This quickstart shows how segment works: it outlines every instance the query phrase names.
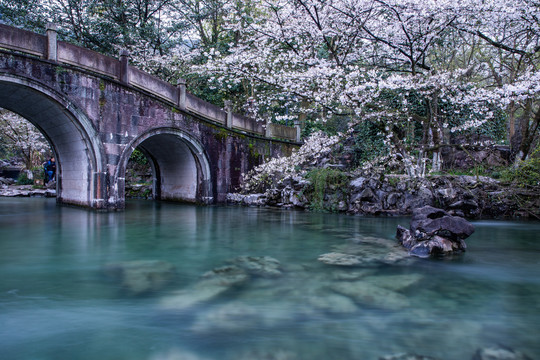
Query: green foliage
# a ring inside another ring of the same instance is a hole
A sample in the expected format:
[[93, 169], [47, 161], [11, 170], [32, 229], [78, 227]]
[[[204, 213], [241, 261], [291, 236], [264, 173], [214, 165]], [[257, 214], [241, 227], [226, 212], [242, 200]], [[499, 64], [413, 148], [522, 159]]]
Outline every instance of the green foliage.
[[482, 164], [478, 164], [473, 167], [465, 169], [453, 168], [442, 171], [435, 172], [431, 172], [430, 175], [438, 175], [459, 176], [483, 176], [495, 178], [500, 178], [500, 169], [488, 167]]
[[335, 135], [340, 132], [344, 132], [348, 130], [348, 123], [351, 119], [348, 117], [338, 116], [334, 116], [324, 122], [317, 118], [309, 119], [305, 122], [305, 126], [302, 130], [301, 137], [305, 138], [309, 137], [313, 133], [321, 131], [329, 135]]
[[22, 185], [30, 185], [34, 183], [35, 182], [31, 179], [29, 179], [27, 174], [26, 171], [21, 171], [17, 179], [17, 184]]
[[44, 31], [46, 23], [46, 19], [38, 14], [44, 14], [45, 10], [40, 0], [11, 0], [7, 1], [0, 1], [0, 18], [3, 22], [28, 29], [33, 31], [42, 33]]
[[512, 168], [501, 172], [501, 180], [505, 181], [510, 182], [520, 187], [531, 186], [540, 186], [540, 146], [538, 146], [532, 153], [528, 159], [524, 161], [520, 162], [516, 168]]
[[[494, 114], [494, 118], [485, 122], [482, 125], [463, 131], [458, 132], [467, 137], [472, 137], [485, 136], [497, 142], [501, 142], [506, 140], [507, 130], [507, 116], [505, 112], [492, 104], [488, 110]], [[463, 125], [467, 121], [475, 120], [481, 122], [484, 118], [484, 114], [479, 113], [472, 108], [472, 106], [462, 106], [457, 113], [454, 109], [454, 105], [448, 102], [440, 103], [441, 110], [447, 114], [446, 118], [450, 127], [455, 127]]]
[[[311, 195], [310, 208], [316, 210], [337, 211], [337, 202], [346, 196], [346, 191], [349, 179], [346, 173], [338, 169], [326, 168], [318, 168], [310, 171], [307, 176], [311, 183], [311, 188], [307, 195]], [[329, 198], [326, 199], [328, 194]]]
[[214, 135], [217, 140], [221, 141], [225, 141], [229, 136], [230, 135], [228, 131], [222, 128]]
[[130, 157], [129, 161], [136, 163], [134, 164], [143, 165], [149, 165], [148, 159], [147, 158], [139, 149], [135, 149], [132, 153]]
[[353, 162], [356, 166], [366, 161], [372, 160], [374, 158], [385, 154], [387, 150], [383, 142], [383, 135], [380, 134], [376, 125], [370, 122], [364, 122], [359, 124], [355, 127], [352, 139], [353, 143], [352, 149], [353, 153]]
[[386, 176], [386, 178], [388, 182], [389, 185], [395, 187], [399, 184], [400, 180], [400, 178], [395, 176]]
[[35, 167], [31, 169], [33, 170], [32, 171], [34, 179], [36, 179], [45, 180], [45, 172], [43, 168], [44, 167]]

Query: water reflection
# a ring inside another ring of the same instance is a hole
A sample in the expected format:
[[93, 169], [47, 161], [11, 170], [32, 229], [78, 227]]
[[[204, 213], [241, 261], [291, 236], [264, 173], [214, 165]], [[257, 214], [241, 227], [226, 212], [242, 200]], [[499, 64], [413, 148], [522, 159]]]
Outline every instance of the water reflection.
[[204, 207], [150, 202], [130, 202], [125, 212], [101, 213], [54, 205], [54, 201], [43, 199], [0, 199], [0, 348], [4, 359], [377, 359], [381, 356], [402, 352], [419, 353], [442, 359], [470, 359], [478, 348], [502, 344], [525, 352], [533, 358], [540, 353], [537, 337], [540, 329], [540, 270], [538, 266], [540, 247], [535, 236], [540, 228], [538, 223], [476, 222], [477, 230], [468, 242], [469, 250], [464, 256], [444, 261], [432, 260], [350, 268], [331, 267], [316, 260], [320, 255], [344, 247], [355, 250], [392, 244], [397, 224], [407, 225], [407, 219], [385, 218], [366, 218], [253, 208]]

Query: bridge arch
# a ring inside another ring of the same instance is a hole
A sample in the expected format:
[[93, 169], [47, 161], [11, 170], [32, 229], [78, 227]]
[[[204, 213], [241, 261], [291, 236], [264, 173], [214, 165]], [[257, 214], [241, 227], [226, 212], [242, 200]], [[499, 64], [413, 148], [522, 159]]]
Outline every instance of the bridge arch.
[[117, 195], [120, 203], [125, 203], [125, 176], [127, 164], [132, 153], [136, 148], [140, 149], [146, 156], [151, 164], [153, 176], [153, 198], [159, 200], [168, 200], [198, 203], [213, 203], [212, 179], [209, 159], [202, 144], [195, 138], [182, 130], [165, 127], [151, 130], [139, 136], [130, 143], [121, 154], [115, 176], [118, 184]]
[[30, 79], [9, 74], [0, 74], [0, 107], [4, 108], [18, 114], [28, 120], [42, 132], [51, 145], [57, 159], [57, 202], [99, 208], [106, 208], [105, 193], [105, 180], [103, 148], [100, 144], [98, 135], [85, 113], [60, 93]]

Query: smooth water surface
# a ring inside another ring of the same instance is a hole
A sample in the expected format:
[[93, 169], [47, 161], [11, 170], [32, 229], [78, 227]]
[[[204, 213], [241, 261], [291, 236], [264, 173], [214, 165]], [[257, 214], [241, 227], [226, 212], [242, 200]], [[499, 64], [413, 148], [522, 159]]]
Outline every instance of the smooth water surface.
[[[1, 198], [0, 206], [0, 359], [93, 359], [167, 360], [238, 359], [377, 359], [381, 356], [404, 352], [421, 354], [443, 359], [470, 359], [478, 348], [502, 345], [521, 351], [533, 358], [540, 358], [540, 223], [489, 221], [475, 221], [476, 231], [467, 241], [469, 249], [465, 255], [443, 260], [416, 260], [364, 268], [337, 268], [318, 262], [318, 256], [362, 240], [378, 238], [392, 242], [397, 224], [408, 226], [407, 218], [367, 218], [339, 215], [252, 208], [222, 207], [203, 207], [142, 201], [129, 203], [125, 212], [101, 213], [56, 205], [52, 199], [17, 199]], [[202, 291], [201, 275], [241, 255], [269, 256], [281, 262], [283, 276], [268, 278], [253, 277], [244, 284], [177, 309], [163, 306], [163, 300], [179, 292], [195, 296]], [[111, 265], [140, 260], [162, 260], [175, 266], [176, 275], [172, 281], [155, 291], [135, 294], [105, 272]], [[364, 282], [370, 284], [368, 289], [385, 289], [359, 300], [335, 291], [337, 286], [360, 286]], [[416, 280], [403, 286], [385, 282], [397, 275]]]

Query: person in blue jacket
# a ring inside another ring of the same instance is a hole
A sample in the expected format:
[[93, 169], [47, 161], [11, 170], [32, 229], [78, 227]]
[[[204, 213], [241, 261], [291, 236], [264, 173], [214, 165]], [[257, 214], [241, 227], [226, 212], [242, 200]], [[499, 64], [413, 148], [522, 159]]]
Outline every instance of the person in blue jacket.
[[44, 164], [44, 168], [46, 176], [46, 181], [48, 182], [52, 181], [55, 177], [56, 169], [56, 165], [54, 157], [52, 157]]

